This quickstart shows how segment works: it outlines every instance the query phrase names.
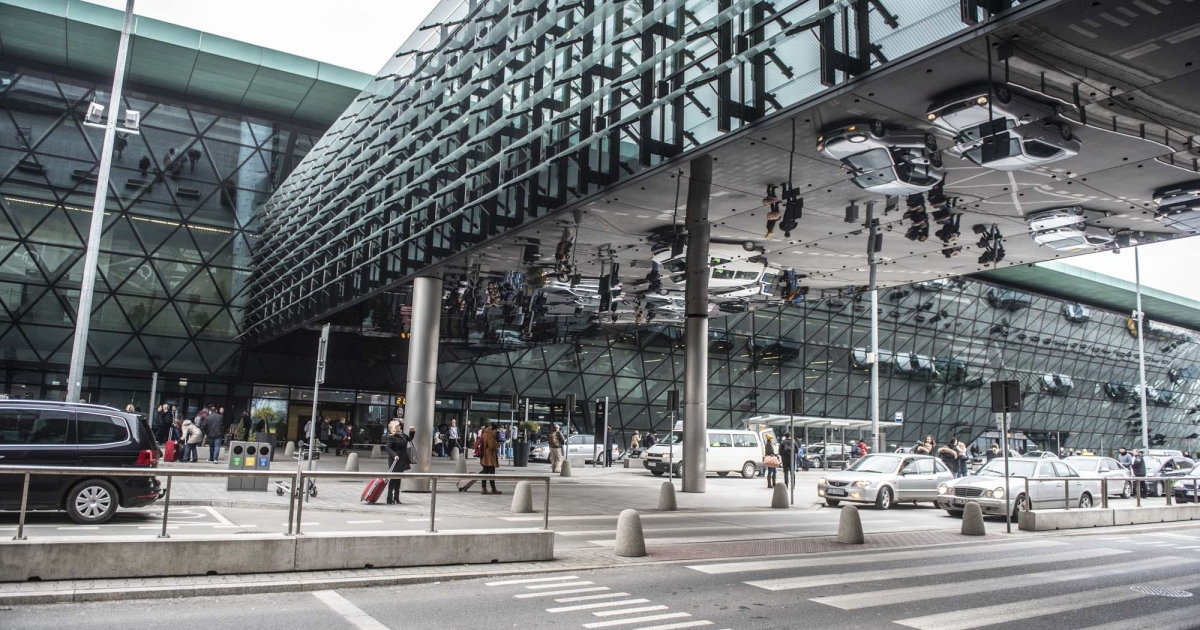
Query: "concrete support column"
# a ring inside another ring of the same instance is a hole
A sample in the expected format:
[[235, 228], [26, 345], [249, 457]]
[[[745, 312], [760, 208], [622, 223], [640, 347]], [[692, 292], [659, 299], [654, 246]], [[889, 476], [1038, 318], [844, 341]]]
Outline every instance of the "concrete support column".
[[[440, 277], [417, 277], [414, 282], [413, 289], [411, 333], [408, 360], [405, 413], [405, 431], [416, 428], [415, 446], [417, 458], [412, 467], [411, 472], [427, 473], [431, 471], [432, 441], [433, 436], [440, 320], [443, 284]], [[402, 490], [410, 492], [428, 492], [431, 485], [426, 480], [406, 480], [402, 485]]]
[[682, 488], [684, 492], [704, 493], [706, 488], [707, 416], [708, 343], [708, 297], [710, 224], [708, 220], [712, 173], [712, 157], [705, 155], [691, 160], [686, 210], [687, 249], [685, 294], [686, 310], [685, 337], [685, 378], [683, 410], [683, 479]]

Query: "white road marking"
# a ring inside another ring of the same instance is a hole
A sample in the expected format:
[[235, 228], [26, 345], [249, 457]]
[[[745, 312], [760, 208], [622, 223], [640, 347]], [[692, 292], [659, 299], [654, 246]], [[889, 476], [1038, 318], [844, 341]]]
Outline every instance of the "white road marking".
[[592, 615], [599, 617], [606, 617], [620, 615], [667, 610], [669, 606], [661, 605], [651, 605], [626, 609], [603, 611], [593, 612]]
[[609, 627], [623, 625], [628, 625], [661, 620], [682, 618], [692, 616], [688, 613], [684, 612], [678, 612], [676, 613], [667, 613], [626, 619], [612, 620], [583, 624], [583, 627], [587, 629]]
[[100, 529], [99, 526], [67, 526], [63, 527], [57, 527], [56, 530], [96, 530]]
[[254, 524], [244, 525], [234, 525], [211, 525], [212, 528], [217, 529], [235, 529], [252, 528], [256, 528], [259, 526]]
[[[1009, 603], [973, 608], [959, 608], [950, 612], [895, 621], [895, 623], [923, 630], [962, 630], [1016, 621], [1023, 621], [1037, 617], [1095, 607], [1143, 598], [1151, 595], [1131, 590], [1128, 586], [1119, 586], [1080, 593], [1076, 592], [1036, 599], [1022, 601], [1018, 607]], [[1182, 581], [1176, 578], [1143, 584], [1176, 588], [1183, 588], [1200, 583], [1200, 578], [1194, 577]], [[1146, 627], [1157, 627], [1156, 623]]]
[[[1015, 557], [963, 563], [956, 563], [922, 566], [919, 573], [922, 576], [939, 575], [991, 570], [1002, 568], [1090, 559], [1133, 553], [1128, 550], [1097, 549], [1084, 551], [1078, 550], [1055, 554], [1041, 555], [1034, 557]], [[789, 590], [861, 582], [912, 578], [913, 567], [845, 573], [809, 575], [796, 577], [749, 581], [744, 584], [773, 591]]]
[[[1140, 627], [1154, 628], [1158, 630], [1192, 630], [1196, 627], [1195, 620], [1200, 613], [1200, 606], [1192, 606], [1184, 608], [1180, 608], [1154, 614], [1138, 616], [1137, 622]], [[1130, 619], [1123, 619], [1115, 622], [1078, 629], [1081, 630], [1127, 630], [1130, 626]]]
[[[142, 530], [160, 530], [163, 528], [160, 526], [138, 526], [137, 529]], [[167, 528], [169, 530], [174, 530], [179, 529], [179, 526], [175, 525], [168, 525]]]
[[675, 630], [679, 629], [713, 625], [712, 621], [702, 620], [652, 626], [635, 629], [638, 630]]
[[593, 592], [608, 591], [610, 587], [587, 587], [589, 588], [570, 589], [558, 591], [552, 591], [532, 593], [524, 593], [513, 596], [520, 599], [536, 597], [564, 595]]
[[212, 507], [208, 506], [204, 506], [203, 509], [213, 516], [220, 524], [225, 525], [234, 525], [234, 523], [230, 520], [225, 517]]
[[1158, 534], [1151, 534], [1155, 536], [1164, 537], [1178, 539], [1195, 541], [1196, 540], [1200, 540], [1200, 537], [1181, 534], [1169, 533], [1156, 533]]
[[[642, 515], [642, 521], [649, 520], [693, 517], [698, 518], [716, 518], [734, 516], [761, 515], [761, 516], [776, 515], [779, 513], [764, 510], [756, 511], [710, 512], [689, 512], [651, 513]], [[569, 515], [567, 516], [551, 516], [551, 522], [570, 521], [605, 520], [617, 521], [618, 515]], [[501, 520], [512, 522], [534, 521], [541, 522], [544, 517], [509, 516], [511, 517], [497, 517]], [[836, 516], [837, 512], [815, 512], [798, 514], [794, 516]]]
[[313, 595], [360, 630], [391, 630], [384, 625], [332, 590], [314, 591]]
[[546, 612], [555, 613], [613, 607], [644, 603], [647, 603], [651, 600], [643, 599], [632, 599], [628, 600], [624, 600], [608, 602], [600, 602], [567, 606], [555, 607], [546, 609]]
[[586, 601], [602, 599], [618, 597], [628, 597], [630, 593], [620, 592], [610, 592], [612, 593], [607, 593], [592, 595], [572, 597], [557, 599], [553, 600], [557, 603], [566, 603], [582, 601]]
[[[845, 554], [827, 555], [816, 558], [807, 557], [801, 558], [701, 565], [692, 565], [687, 568], [709, 574], [722, 574], [742, 572], [754, 572], [777, 569], [829, 566], [844, 566], [848, 564], [870, 563], [897, 560], [923, 559], [930, 556], [927, 549], [849, 555]], [[958, 555], [975, 555], [994, 552], [1026, 550], [1065, 545], [1066, 543], [1054, 541], [1029, 541], [1027, 542], [1003, 543], [977, 547], [962, 547], [939, 550], [938, 557]]]
[[523, 588], [530, 590], [541, 590], [546, 589], [567, 587], [584, 586], [589, 586], [595, 583], [592, 581], [577, 581], [575, 582], [556, 583], [544, 584], [527, 585]]
[[376, 520], [347, 520], [346, 523], [349, 524], [376, 524], [385, 522], [381, 518]]
[[[888, 589], [814, 598], [810, 601], [846, 610], [855, 610], [918, 601], [957, 597], [964, 593], [979, 593], [1021, 588], [1119, 575], [1132, 574], [1142, 570], [1151, 570], [1161, 567], [1165, 568], [1188, 563], [1191, 559], [1174, 557], [1160, 558], [1155, 557], [1121, 564], [1111, 564], [1082, 568], [1074, 568], [993, 578], [983, 578], [953, 583], [954, 589], [949, 589], [943, 584]], [[988, 624], [997, 623], [989, 620]]]
[[578, 576], [562, 576], [535, 578], [518, 579], [484, 583], [486, 586], [501, 586], [550, 582], [558, 582], [578, 579]]

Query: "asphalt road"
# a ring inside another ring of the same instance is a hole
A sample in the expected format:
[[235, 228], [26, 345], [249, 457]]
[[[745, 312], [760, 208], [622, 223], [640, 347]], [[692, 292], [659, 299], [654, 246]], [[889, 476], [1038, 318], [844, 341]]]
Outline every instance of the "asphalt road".
[[114, 630], [198, 623], [210, 628], [252, 628], [256, 630], [293, 630], [297, 627], [367, 630], [441, 628], [512, 627], [526, 630], [567, 628], [633, 630], [824, 628], [915, 628], [921, 630], [988, 628], [1122, 630], [1133, 627], [1168, 630], [1200, 627], [1200, 600], [1189, 595], [1200, 587], [1200, 528], [1152, 533], [1049, 537], [895, 550], [668, 563], [573, 573], [545, 573], [511, 578], [304, 593], [18, 607], [0, 611], [0, 629]]

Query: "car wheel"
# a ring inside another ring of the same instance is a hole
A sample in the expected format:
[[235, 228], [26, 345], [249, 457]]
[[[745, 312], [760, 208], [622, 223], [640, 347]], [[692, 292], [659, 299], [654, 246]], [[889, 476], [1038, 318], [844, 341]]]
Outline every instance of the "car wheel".
[[995, 97], [997, 101], [1003, 104], [1006, 104], [1010, 102], [1012, 97], [1011, 92], [1006, 86], [997, 86], [995, 89]]
[[885, 486], [879, 489], [875, 505], [878, 509], [887, 510], [892, 506], [893, 500], [892, 490], [889, 487]]
[[938, 151], [938, 147], [936, 139], [934, 135], [930, 134], [925, 134], [924, 139], [925, 148], [932, 153], [936, 153]]
[[742, 466], [741, 474], [744, 479], [749, 479], [754, 477], [757, 472], [757, 466], [752, 462], [747, 462]]
[[952, 517], [958, 518], [962, 518], [964, 512], [961, 510], [956, 510], [946, 509], [947, 514]]
[[111, 519], [118, 509], [118, 495], [116, 489], [110, 482], [98, 479], [93, 479], [79, 483], [68, 492], [66, 500], [66, 509], [71, 519], [80, 525], [93, 525], [105, 523]]
[[1089, 493], [1085, 493], [1080, 497], [1079, 506], [1082, 509], [1088, 509], [1093, 507], [1093, 501], [1091, 496]]
[[757, 245], [752, 241], [746, 241], [742, 243], [743, 250], [747, 251], [756, 251]]
[[942, 168], [944, 163], [942, 155], [938, 152], [934, 152], [930, 154], [930, 164], [935, 168]]
[[1132, 495], [1133, 491], [1132, 487], [1132, 483], [1127, 481], [1124, 485], [1120, 497], [1123, 499], [1129, 499]]
[[830, 507], [836, 507], [840, 505], [840, 500], [826, 499], [826, 505]]
[[1060, 124], [1059, 127], [1060, 135], [1064, 141], [1071, 141], [1073, 138], [1073, 133], [1070, 127], [1066, 124]]
[[1160, 497], [1165, 495], [1165, 485], [1163, 481], [1158, 481], [1155, 485], [1155, 496]]
[[716, 473], [719, 477], [727, 477], [729, 473], [728, 471], [720, 471]]
[[1024, 495], [1018, 495], [1014, 501], [1012, 519], [1015, 521], [1019, 520], [1019, 513], [1026, 511], [1029, 509]]
[[873, 120], [870, 124], [870, 130], [872, 135], [877, 138], [883, 138], [886, 134], [886, 130], [882, 121], [877, 120]]
[[654, 476], [659, 477], [663, 476], [665, 474], [664, 471], [658, 470], [652, 470], [651, 472]]

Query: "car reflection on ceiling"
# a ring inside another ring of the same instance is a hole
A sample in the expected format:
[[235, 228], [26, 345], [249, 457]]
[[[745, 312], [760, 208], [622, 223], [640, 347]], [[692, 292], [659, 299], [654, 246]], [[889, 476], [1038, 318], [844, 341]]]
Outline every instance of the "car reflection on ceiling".
[[862, 189], [882, 195], [911, 195], [928, 191], [943, 181], [945, 176], [936, 139], [933, 135], [920, 131], [887, 129], [880, 120], [847, 125], [826, 132], [818, 138], [817, 150], [825, 156], [839, 160], [852, 175], [853, 182]]

